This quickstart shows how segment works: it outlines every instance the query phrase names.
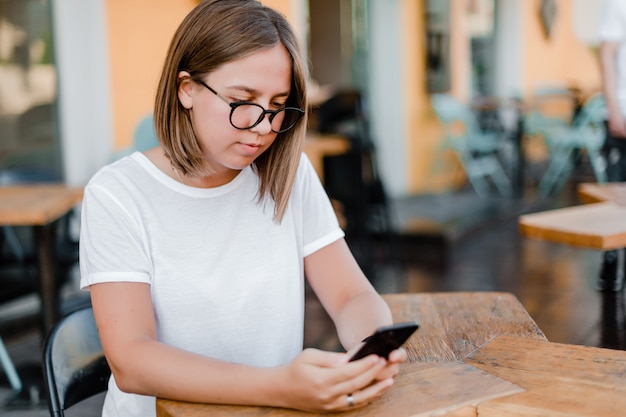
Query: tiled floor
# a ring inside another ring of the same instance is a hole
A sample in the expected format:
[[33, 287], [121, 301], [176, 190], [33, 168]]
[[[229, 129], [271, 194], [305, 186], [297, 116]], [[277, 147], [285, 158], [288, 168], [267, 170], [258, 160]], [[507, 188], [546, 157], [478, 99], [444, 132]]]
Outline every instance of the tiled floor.
[[[492, 201], [479, 199], [470, 193], [422, 197], [411, 203], [422, 219], [412, 224], [426, 234], [411, 239], [401, 265], [377, 262], [368, 269], [373, 283], [381, 293], [406, 292], [462, 291], [509, 291], [516, 295], [550, 341], [625, 349], [624, 293], [600, 294], [593, 287], [602, 254], [598, 251], [580, 249], [526, 239], [519, 235], [516, 220], [520, 212], [542, 210], [548, 207], [567, 205], [575, 202], [571, 189], [558, 198], [537, 204], [531, 200]], [[337, 347], [333, 328], [314, 296], [307, 294], [307, 309], [306, 344], [332, 349]], [[38, 361], [40, 341], [35, 330], [27, 330], [6, 339], [11, 355], [25, 373], [30, 372]], [[5, 379], [0, 379], [0, 415], [7, 417], [32, 417], [49, 415], [45, 408], [30, 410], [10, 410], [3, 407], [11, 392]], [[69, 411], [68, 416], [97, 416], [102, 398], [97, 397], [83, 408]], [[432, 226], [445, 224], [443, 236]], [[478, 219], [486, 216], [490, 221], [467, 222], [474, 217]]]

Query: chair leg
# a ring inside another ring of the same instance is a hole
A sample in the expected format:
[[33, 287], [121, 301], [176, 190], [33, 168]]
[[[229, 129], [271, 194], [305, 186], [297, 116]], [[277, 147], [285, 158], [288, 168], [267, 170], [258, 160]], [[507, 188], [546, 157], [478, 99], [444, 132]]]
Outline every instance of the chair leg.
[[22, 389], [22, 383], [20, 378], [8, 353], [1, 337], [0, 338], [0, 363], [4, 369], [6, 375], [13, 390], [19, 393]]
[[10, 247], [14, 255], [19, 262], [23, 262], [25, 258], [25, 252], [13, 228], [9, 226], [2, 226], [2, 230], [4, 234], [8, 244]]
[[587, 149], [587, 154], [593, 169], [596, 180], [599, 183], [604, 183], [608, 181], [606, 170], [606, 166], [607, 164], [605, 158], [601, 155], [599, 151], [594, 149]]
[[569, 149], [565, 151], [561, 151], [555, 150], [555, 152], [551, 158], [550, 162], [546, 171], [542, 177], [538, 186], [538, 192], [541, 197], [546, 197], [554, 190], [558, 190], [568, 176], [572, 168], [572, 163], [571, 159], [572, 151], [573, 150]]
[[461, 160], [464, 169], [468, 180], [471, 184], [477, 194], [482, 197], [487, 197], [489, 194], [489, 185], [485, 179], [485, 169], [483, 165], [480, 160], [472, 159], [469, 158], [465, 160]]
[[489, 172], [492, 179], [495, 185], [501, 196], [506, 197], [510, 197], [512, 194], [512, 185], [505, 172], [501, 165], [495, 156], [489, 157], [490, 168]]

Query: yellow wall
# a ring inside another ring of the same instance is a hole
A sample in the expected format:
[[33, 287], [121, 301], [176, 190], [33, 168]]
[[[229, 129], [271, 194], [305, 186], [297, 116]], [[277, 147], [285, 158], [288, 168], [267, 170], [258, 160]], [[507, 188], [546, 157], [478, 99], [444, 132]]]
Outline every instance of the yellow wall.
[[[106, 5], [109, 40], [110, 70], [112, 94], [112, 109], [114, 128], [114, 149], [118, 150], [131, 146], [134, 129], [139, 120], [152, 111], [156, 89], [162, 66], [171, 38], [179, 24], [190, 10], [197, 4], [197, 0], [108, 0]], [[288, 16], [292, 14], [291, 0], [265, 0], [263, 4], [275, 8]]]
[[[404, 20], [400, 23], [404, 33], [403, 57], [402, 70], [406, 94], [404, 102], [406, 121], [405, 128], [406, 132], [408, 193], [435, 193], [462, 185], [464, 178], [458, 161], [450, 151], [442, 149], [443, 130], [432, 109], [426, 83], [424, 34], [425, 29], [423, 1], [405, 0], [401, 4], [401, 15]], [[451, 0], [451, 19], [453, 31], [450, 41], [451, 61], [451, 94], [466, 99], [469, 94], [469, 46], [464, 27], [464, 10], [465, 0]]]
[[597, 58], [591, 49], [578, 40], [575, 36], [573, 25], [573, 12], [574, 2], [570, 0], [557, 0], [557, 14], [550, 38], [546, 38], [540, 23], [539, 14], [540, 0], [525, 0], [523, 4], [524, 37], [523, 42], [523, 60], [525, 67], [523, 73], [524, 96], [531, 96], [537, 87], [554, 84], [576, 87], [587, 93], [596, 91], [600, 89], [600, 71]]
[[195, 0], [135, 0], [131, 1], [115, 0], [108, 0], [107, 5], [110, 62], [114, 132], [114, 146], [117, 150], [130, 146], [135, 126], [141, 118], [152, 111], [155, 93], [161, 69], [170, 40], [180, 22], [195, 4]]
[[[443, 131], [432, 110], [425, 84], [424, 19], [423, 2], [405, 0], [402, 5], [403, 26], [406, 40], [405, 46], [404, 81], [408, 93], [405, 99], [407, 120], [406, 128], [407, 158], [408, 192], [413, 194], [437, 192], [453, 189], [463, 184], [464, 176], [456, 158], [451, 152], [441, 150]], [[534, 89], [540, 86], [563, 85], [580, 88], [585, 95], [600, 90], [600, 75], [597, 59], [592, 50], [577, 39], [573, 29], [573, 2], [569, 0], [557, 0], [557, 16], [553, 28], [552, 36], [548, 39], [544, 36], [539, 17], [540, 0], [525, 0], [522, 4], [522, 20], [523, 34], [521, 55], [523, 98], [531, 103]], [[469, 99], [470, 73], [469, 40], [466, 33], [465, 16], [467, 4], [465, 0], [451, 0], [451, 35], [450, 42], [452, 72], [450, 93], [461, 100]]]
[[[198, 0], [107, 0], [107, 9], [115, 148], [118, 150], [130, 146], [135, 125], [145, 115], [152, 111], [154, 96], [163, 60], [171, 38], [176, 28]], [[443, 132], [433, 113], [425, 83], [424, 18], [423, 2], [416, 0], [401, 0], [401, 24], [404, 35], [404, 60], [402, 67], [406, 89], [405, 104], [408, 193], [436, 192], [457, 187], [463, 183], [463, 174], [453, 154], [440, 150]], [[597, 61], [591, 50], [575, 39], [572, 27], [572, 0], [557, 0], [558, 13], [551, 39], [544, 39], [538, 16], [540, 0], [525, 0], [522, 7], [523, 31], [523, 84], [525, 96], [529, 96], [537, 85], [553, 83], [568, 83], [585, 91], [598, 90], [600, 83]], [[451, 93], [461, 99], [467, 99], [469, 92], [469, 44], [465, 30], [465, 14], [466, 0], [451, 0]], [[294, 0], [264, 0], [264, 4], [278, 9], [294, 23]]]

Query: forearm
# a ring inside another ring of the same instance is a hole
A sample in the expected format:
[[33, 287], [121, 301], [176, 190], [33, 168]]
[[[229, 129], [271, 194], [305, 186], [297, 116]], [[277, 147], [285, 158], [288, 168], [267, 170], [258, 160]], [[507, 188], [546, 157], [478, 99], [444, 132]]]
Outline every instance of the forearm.
[[345, 349], [349, 349], [360, 342], [366, 337], [373, 333], [378, 327], [391, 324], [393, 320], [389, 308], [382, 298], [375, 291], [365, 291], [357, 294], [347, 301], [343, 307], [336, 315], [334, 319], [338, 334], [340, 340]]
[[152, 340], [146, 340], [125, 348], [123, 358], [115, 361], [113, 366], [116, 382], [122, 391], [184, 401], [208, 403], [280, 406], [278, 402], [283, 396], [280, 391], [282, 385], [281, 368], [261, 368], [225, 362], [184, 351]]
[[609, 113], [619, 112], [616, 95], [616, 58], [618, 47], [616, 43], [603, 43], [600, 48], [600, 60], [602, 75], [602, 87], [607, 106]]

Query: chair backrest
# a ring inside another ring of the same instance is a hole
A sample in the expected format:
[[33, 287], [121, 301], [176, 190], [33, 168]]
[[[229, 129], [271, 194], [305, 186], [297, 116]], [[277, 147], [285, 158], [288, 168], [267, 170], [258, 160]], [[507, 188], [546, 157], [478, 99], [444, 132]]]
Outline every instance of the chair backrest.
[[159, 144], [155, 130], [153, 114], [149, 114], [139, 121], [134, 131], [133, 138], [133, 150], [142, 152], [155, 147]]
[[64, 417], [64, 410], [81, 401], [107, 390], [108, 382], [111, 372], [103, 352], [94, 318], [92, 307], [88, 307], [73, 312], [63, 318], [51, 331], [45, 341], [43, 350], [44, 380], [48, 395], [48, 403], [51, 416], [56, 417]]
[[484, 132], [479, 125], [476, 115], [469, 105], [465, 104], [448, 94], [436, 93], [431, 96], [431, 103], [436, 115], [443, 127], [445, 135], [445, 140], [443, 145], [452, 149], [464, 158], [468, 158], [472, 152], [477, 152], [481, 154], [492, 154], [498, 151], [500, 132]]
[[477, 130], [478, 126], [476, 118], [472, 111], [466, 104], [462, 103], [450, 95], [438, 93], [431, 96], [431, 102], [435, 113], [446, 129], [455, 123], [462, 123], [467, 131]]
[[587, 99], [587, 100], [582, 107], [573, 122], [573, 126], [580, 126], [594, 124], [603, 124], [607, 116], [606, 104], [602, 94], [596, 94]]

